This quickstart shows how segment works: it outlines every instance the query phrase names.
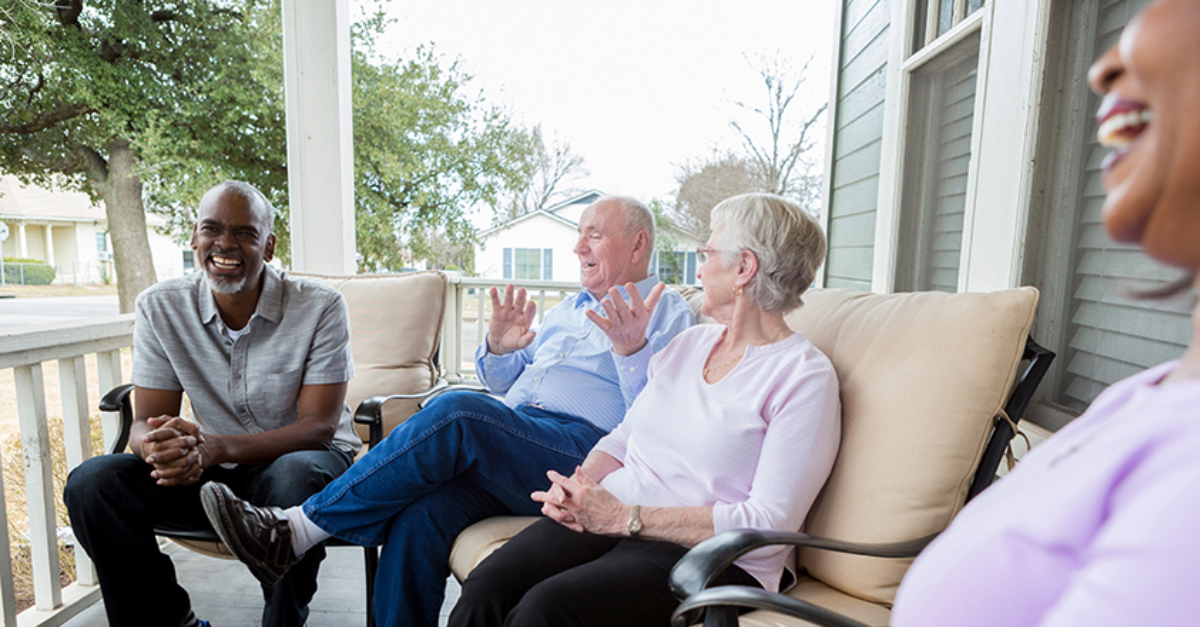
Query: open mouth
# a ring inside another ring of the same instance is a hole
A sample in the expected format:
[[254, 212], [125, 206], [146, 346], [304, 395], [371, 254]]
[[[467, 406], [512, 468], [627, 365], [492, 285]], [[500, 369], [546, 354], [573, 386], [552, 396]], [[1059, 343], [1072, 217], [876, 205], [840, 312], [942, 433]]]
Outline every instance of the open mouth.
[[1138, 139], [1149, 126], [1152, 120], [1152, 112], [1144, 103], [1122, 99], [1114, 94], [1110, 94], [1105, 97], [1097, 114], [1098, 128], [1097, 137], [1100, 145], [1113, 149], [1104, 159], [1102, 167], [1105, 172], [1109, 171], [1135, 147]]
[[208, 259], [213, 267], [218, 270], [231, 271], [235, 271], [244, 264], [239, 258], [214, 254], [210, 254]]

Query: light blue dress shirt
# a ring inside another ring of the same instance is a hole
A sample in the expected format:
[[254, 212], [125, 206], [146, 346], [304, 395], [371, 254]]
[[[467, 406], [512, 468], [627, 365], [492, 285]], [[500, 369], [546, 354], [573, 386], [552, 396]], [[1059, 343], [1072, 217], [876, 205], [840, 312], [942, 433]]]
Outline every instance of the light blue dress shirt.
[[[505, 395], [505, 403], [512, 408], [522, 404], [534, 404], [548, 410], [584, 418], [608, 432], [621, 422], [628, 407], [646, 384], [646, 370], [652, 355], [663, 348], [679, 333], [694, 324], [694, 317], [688, 304], [676, 290], [665, 289], [646, 330], [647, 344], [642, 350], [628, 357], [616, 355], [606, 334], [584, 315], [588, 309], [606, 315], [600, 302], [585, 290], [565, 300], [547, 312], [533, 342], [524, 349], [500, 357], [488, 352], [485, 339], [476, 351], [476, 365], [479, 378], [491, 392]], [[659, 282], [655, 274], [635, 284], [643, 297]], [[628, 303], [628, 295], [622, 286], [618, 288]]]

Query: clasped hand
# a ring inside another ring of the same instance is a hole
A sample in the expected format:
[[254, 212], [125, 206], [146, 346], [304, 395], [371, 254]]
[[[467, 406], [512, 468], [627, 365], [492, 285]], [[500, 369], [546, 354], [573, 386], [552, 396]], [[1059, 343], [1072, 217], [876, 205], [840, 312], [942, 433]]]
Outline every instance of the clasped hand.
[[630, 300], [626, 302], [616, 287], [610, 288], [608, 295], [601, 303], [607, 315], [603, 316], [592, 310], [586, 312], [587, 317], [607, 335], [613, 346], [613, 351], [619, 355], [630, 356], [641, 350], [646, 344], [645, 333], [654, 310], [658, 303], [665, 287], [665, 283], [658, 283], [651, 290], [644, 301], [634, 283], [626, 283], [625, 288]]
[[147, 419], [147, 424], [151, 429], [143, 438], [141, 448], [145, 461], [155, 467], [150, 476], [156, 479], [158, 484], [166, 486], [187, 485], [198, 481], [204, 469], [202, 457], [199, 447], [204, 441], [204, 437], [199, 431], [198, 426], [179, 417], [160, 416]]
[[542, 510], [543, 514], [568, 528], [578, 532], [588, 532], [600, 535], [619, 536], [625, 532], [630, 509], [601, 486], [588, 477], [577, 467], [573, 475], [568, 478], [552, 470], [547, 473], [552, 485], [545, 491], [540, 491], [530, 494], [533, 500], [543, 503]]

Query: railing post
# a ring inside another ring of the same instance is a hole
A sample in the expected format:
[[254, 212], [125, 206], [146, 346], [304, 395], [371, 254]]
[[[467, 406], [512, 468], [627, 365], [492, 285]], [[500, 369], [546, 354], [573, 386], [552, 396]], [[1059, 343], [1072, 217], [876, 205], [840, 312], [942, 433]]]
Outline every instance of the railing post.
[[51, 457], [50, 452], [41, 363], [14, 368], [18, 401], [19, 424], [25, 468], [25, 478], [29, 525], [30, 550], [32, 558], [35, 607], [40, 610], [52, 610], [62, 604], [60, 582]]
[[[98, 369], [99, 392], [101, 396], [122, 383], [121, 359], [119, 350], [100, 352], [96, 354]], [[119, 429], [120, 415], [116, 412], [103, 412], [102, 417], [102, 427], [105, 452], [109, 449], [115, 440]]]
[[[89, 407], [87, 393], [85, 360], [83, 356], [70, 357], [58, 360], [62, 401], [64, 442], [68, 472], [91, 457], [93, 453], [91, 437]], [[86, 553], [76, 544], [74, 552], [76, 567], [76, 580], [82, 585], [96, 585], [98, 581], [93, 565]]]
[[[7, 531], [0, 533], [0, 615], [5, 626], [17, 626], [14, 579], [12, 567], [11, 552], [8, 532], [7, 507], [0, 507], [0, 527]], [[0, 494], [4, 494], [3, 477], [0, 473]]]
[[455, 273], [447, 273], [448, 280], [443, 321], [441, 348], [441, 362], [445, 379], [451, 383], [458, 383], [461, 379], [459, 372], [461, 368], [461, 356], [458, 344], [459, 340], [458, 330], [461, 325], [461, 312], [458, 294], [461, 286]]

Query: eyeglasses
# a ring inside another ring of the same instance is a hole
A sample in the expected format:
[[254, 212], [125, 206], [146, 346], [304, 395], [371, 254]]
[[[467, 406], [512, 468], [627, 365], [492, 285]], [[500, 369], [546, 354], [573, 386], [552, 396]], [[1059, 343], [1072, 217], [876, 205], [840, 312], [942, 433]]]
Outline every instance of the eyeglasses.
[[697, 263], [705, 263], [710, 255], [722, 253], [723, 251], [717, 249], [701, 248], [696, 248]]

